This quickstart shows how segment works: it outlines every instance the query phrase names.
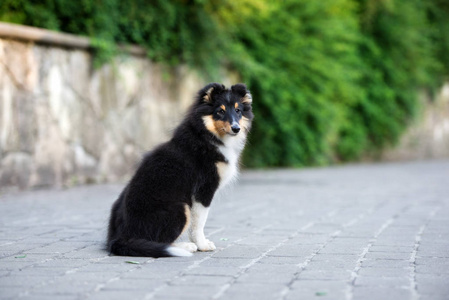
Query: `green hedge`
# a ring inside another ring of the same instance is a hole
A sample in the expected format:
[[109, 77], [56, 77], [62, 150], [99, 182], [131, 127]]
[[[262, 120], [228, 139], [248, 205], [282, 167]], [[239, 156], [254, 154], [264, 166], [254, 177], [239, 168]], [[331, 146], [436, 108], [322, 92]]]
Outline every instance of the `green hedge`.
[[441, 84], [449, 72], [449, 6], [446, 0], [323, 0], [319, 1], [297, 0], [272, 1], [266, 0], [186, 0], [182, 1], [106, 0], [51, 0], [43, 1], [3, 0], [0, 4], [0, 20], [90, 36], [98, 50], [96, 62], [100, 64], [115, 54], [115, 43], [136, 43], [146, 48], [151, 59], [172, 65], [186, 63], [203, 71], [211, 81], [218, 81], [217, 70], [224, 65], [239, 72], [254, 94], [254, 109], [256, 117], [251, 138], [244, 157], [244, 163], [251, 167], [312, 165], [359, 159], [363, 155], [374, 155], [387, 146], [396, 143], [419, 109], [417, 95], [419, 89], [426, 88], [430, 91]]

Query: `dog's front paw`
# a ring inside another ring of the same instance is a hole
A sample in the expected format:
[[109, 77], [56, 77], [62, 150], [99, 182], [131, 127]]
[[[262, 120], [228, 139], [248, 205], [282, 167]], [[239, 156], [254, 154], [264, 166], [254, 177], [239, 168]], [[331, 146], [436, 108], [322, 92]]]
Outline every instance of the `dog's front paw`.
[[196, 243], [197, 247], [198, 247], [198, 251], [214, 251], [216, 248], [213, 242], [208, 240], [209, 239], [205, 239], [205, 240]]

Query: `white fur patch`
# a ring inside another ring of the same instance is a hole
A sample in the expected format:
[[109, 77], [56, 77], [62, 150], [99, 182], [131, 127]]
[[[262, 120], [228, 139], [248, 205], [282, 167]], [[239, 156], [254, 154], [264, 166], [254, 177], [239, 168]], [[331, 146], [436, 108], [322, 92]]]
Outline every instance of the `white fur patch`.
[[196, 202], [195, 199], [192, 199], [191, 216], [191, 224], [189, 230], [189, 237], [190, 241], [196, 244], [199, 251], [212, 251], [216, 249], [214, 243], [205, 238], [204, 232], [204, 228], [208, 215], [209, 211], [209, 207], [205, 207], [200, 203]]
[[171, 256], [184, 257], [188, 257], [192, 256], [192, 253], [184, 249], [176, 247], [171, 246], [166, 249], [166, 250]]
[[190, 252], [196, 252], [198, 250], [196, 244], [191, 242], [176, 242], [178, 243], [173, 243], [172, 246], [186, 250]]
[[225, 145], [218, 146], [219, 150], [227, 160], [227, 163], [220, 162], [216, 164], [220, 179], [219, 188], [220, 189], [224, 187], [237, 178], [239, 166], [239, 158], [242, 151], [244, 147], [246, 139], [246, 133], [242, 132], [236, 136], [225, 136], [222, 140]]

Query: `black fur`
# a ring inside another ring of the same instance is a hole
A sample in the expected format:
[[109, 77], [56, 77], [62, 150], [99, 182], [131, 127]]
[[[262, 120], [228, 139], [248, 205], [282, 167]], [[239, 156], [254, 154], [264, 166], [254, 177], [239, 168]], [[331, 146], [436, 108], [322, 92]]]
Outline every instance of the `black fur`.
[[[192, 197], [206, 207], [209, 206], [218, 187], [220, 178], [217, 170], [216, 163], [221, 162], [227, 163], [226, 159], [218, 149], [218, 145], [223, 145], [222, 139], [211, 131], [207, 129], [202, 118], [209, 115], [215, 120], [230, 121], [226, 118], [232, 118], [240, 120], [244, 117], [250, 121], [253, 117], [250, 103], [242, 103], [242, 100], [249, 92], [244, 84], [233, 85], [230, 90], [217, 83], [211, 83], [200, 90], [196, 99], [182, 123], [177, 127], [171, 140], [159, 146], [146, 155], [131, 180], [112, 207], [109, 224], [107, 243], [108, 250], [113, 254], [128, 256], [143, 256], [158, 257], [171, 256], [166, 250], [180, 235], [186, 224], [185, 205], [192, 206]], [[217, 109], [222, 105], [226, 105], [229, 111], [226, 115], [217, 113]], [[233, 108], [236, 102], [243, 109], [239, 112]], [[212, 93], [208, 93], [212, 87]]]

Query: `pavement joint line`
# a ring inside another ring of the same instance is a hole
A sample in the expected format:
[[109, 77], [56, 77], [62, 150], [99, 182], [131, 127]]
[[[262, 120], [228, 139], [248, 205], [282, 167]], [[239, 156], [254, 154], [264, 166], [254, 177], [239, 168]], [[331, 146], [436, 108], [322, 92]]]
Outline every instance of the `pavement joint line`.
[[[329, 239], [319, 248], [306, 258], [304, 262], [297, 265], [299, 269], [294, 275], [293, 279], [289, 282], [285, 289], [281, 293], [281, 299], [285, 299], [290, 291], [291, 291], [291, 287], [293, 283], [298, 277], [299, 275], [305, 268], [321, 250], [325, 248], [327, 244], [328, 244], [338, 236], [341, 234], [342, 230], [338, 230], [329, 235]], [[375, 211], [377, 207], [372, 207], [366, 211], [368, 212], [361, 213], [357, 217], [342, 225], [343, 230], [354, 225], [368, 215], [371, 215]]]
[[414, 247], [409, 260], [410, 262], [410, 273], [409, 280], [410, 278], [411, 300], [416, 300], [421, 299], [417, 289], [416, 276], [416, 257], [420, 244], [422, 235], [433, 217], [436, 215], [437, 211], [441, 209], [441, 207], [437, 207], [430, 212], [423, 225], [421, 225], [418, 231], [415, 236], [415, 240]]
[[[274, 250], [291, 238], [287, 236], [287, 238], [280, 242], [278, 246], [277, 247], [273, 247], [268, 250], [260, 255], [259, 257], [252, 260], [246, 265], [241, 267], [241, 271], [236, 274], [231, 282], [224, 285], [222, 287], [216, 294], [211, 297], [211, 299], [217, 299], [221, 297], [236, 281], [240, 276], [246, 272], [248, 268], [256, 263], [270, 252]], [[268, 228], [272, 227], [272, 225], [267, 225], [265, 226], [260, 228], [254, 231], [254, 233], [259, 233], [267, 229]], [[242, 240], [244, 239], [240, 239], [240, 241]]]
[[[55, 280], [52, 278], [45, 281], [44, 281], [39, 285], [27, 288], [24, 292], [23, 292], [25, 296], [28, 295], [31, 290], [40, 287], [47, 285]], [[40, 264], [51, 261], [55, 260], [61, 255], [59, 255], [52, 258], [45, 259], [35, 263], [32, 265], [25, 268], [23, 269], [34, 268], [38, 264]], [[69, 270], [64, 273], [65, 275], [68, 274], [76, 273], [81, 267], [77, 267]], [[93, 244], [90, 244], [86, 246], [81, 248], [75, 249], [71, 251], [67, 253], [72, 253], [86, 248], [92, 245]], [[105, 259], [109, 256], [106, 256], [101, 259]]]
[[[90, 294], [98, 292], [108, 284], [115, 281], [120, 280], [125, 274], [130, 273], [138, 269], [142, 269], [142, 266], [140, 265], [136, 265], [136, 267], [128, 270], [115, 277], [112, 278], [103, 283], [98, 284], [92, 291]], [[148, 263], [152, 263], [156, 260], [152, 259], [149, 259], [145, 261], [143, 265], [150, 264]], [[89, 293], [86, 294], [89, 295]]]
[[[244, 238], [240, 238], [229, 244], [225, 247], [220, 249], [216, 249], [219, 250], [214, 252], [211, 255], [197, 261], [194, 261], [191, 265], [187, 267], [185, 271], [180, 271], [180, 273], [171, 279], [166, 281], [164, 284], [156, 288], [151, 292], [145, 295], [145, 300], [153, 299], [155, 295], [156, 294], [166, 288], [170, 286], [170, 283], [183, 276], [186, 272], [187, 271], [197, 268], [200, 264], [206, 261], [211, 259], [215, 254], [220, 252], [234, 245], [243, 240], [244, 240]], [[273, 225], [267, 225], [265, 226], [257, 229], [253, 231], [253, 233], [257, 233], [262, 231], [272, 226]], [[223, 228], [220, 229], [222, 230], [218, 230], [218, 229], [213, 232], [208, 234], [207, 237], [209, 238], [211, 235], [221, 231], [225, 229]]]
[[[250, 261], [247, 265], [243, 266], [241, 271], [234, 276], [233, 280], [229, 283], [225, 284], [216, 294], [212, 296], [212, 299], [218, 299], [223, 296], [226, 291], [235, 283], [238, 278], [242, 275], [253, 265], [259, 261], [263, 258], [267, 256], [267, 254], [275, 250], [284, 244], [288, 241], [299, 235], [303, 231], [313, 226], [317, 222], [310, 222], [299, 229], [276, 245], [272, 247], [263, 253], [258, 257]], [[326, 214], [326, 217], [331, 217], [335, 215], [338, 210], [332, 210]], [[325, 217], [321, 217], [318, 221], [322, 221]]]
[[306, 257], [305, 261], [296, 265], [299, 270], [296, 272], [291, 280], [280, 294], [281, 298], [281, 299], [285, 299], [290, 291], [291, 291], [291, 287], [294, 281], [296, 281], [299, 275], [305, 268], [321, 250], [325, 248], [326, 245], [337, 237], [341, 232], [341, 230], [337, 230], [329, 235], [329, 240], [328, 238], [324, 244], [322, 245], [310, 255]]
[[345, 294], [346, 300], [351, 300], [353, 299], [353, 295], [354, 283], [357, 277], [358, 277], [358, 273], [361, 268], [362, 263], [364, 260], [366, 255], [369, 251], [369, 250], [377, 240], [378, 236], [392, 224], [398, 216], [399, 215], [395, 214], [386, 221], [381, 226], [370, 240], [368, 244], [362, 251], [360, 254], [355, 267], [352, 271], [351, 273], [351, 277], [346, 286]]

